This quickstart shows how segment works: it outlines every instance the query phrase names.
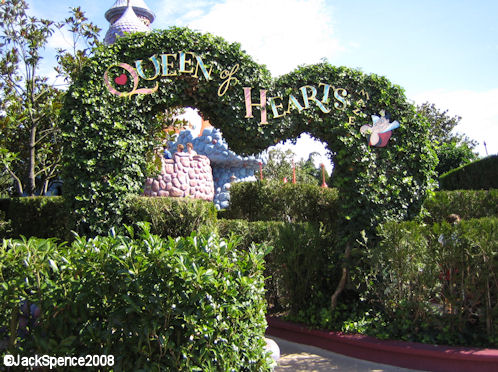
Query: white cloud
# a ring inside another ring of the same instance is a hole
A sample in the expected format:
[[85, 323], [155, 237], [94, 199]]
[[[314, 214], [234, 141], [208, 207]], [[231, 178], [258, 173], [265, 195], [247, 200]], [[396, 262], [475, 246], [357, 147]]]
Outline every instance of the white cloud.
[[335, 55], [342, 49], [334, 35], [332, 24], [332, 16], [324, 0], [227, 0], [211, 7], [204, 16], [190, 21], [188, 27], [221, 36], [231, 42], [240, 42], [243, 48], [259, 63], [266, 64], [273, 74], [278, 75], [289, 72], [299, 65], [304, 64], [318, 63], [323, 58], [329, 58]]
[[54, 49], [54, 50], [59, 48], [63, 49], [67, 49], [72, 47], [72, 36], [70, 32], [64, 29], [56, 29], [54, 33], [52, 35], [48, 40], [47, 46]]
[[479, 142], [477, 149], [482, 156], [486, 155], [485, 149], [483, 143], [485, 141], [487, 145], [488, 154], [498, 154], [498, 88], [493, 90], [483, 91], [461, 90], [456, 91], [440, 90], [430, 91], [418, 94], [414, 98], [417, 104], [419, 104], [427, 101], [435, 104], [441, 110], [448, 110], [449, 115], [462, 117], [460, 124], [456, 128], [456, 132], [463, 134]]

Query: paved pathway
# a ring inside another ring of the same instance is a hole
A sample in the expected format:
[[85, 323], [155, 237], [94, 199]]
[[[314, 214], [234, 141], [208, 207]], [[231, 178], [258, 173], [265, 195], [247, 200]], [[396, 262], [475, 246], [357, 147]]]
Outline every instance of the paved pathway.
[[299, 344], [270, 336], [278, 345], [280, 349], [281, 357], [277, 366], [273, 372], [317, 372], [334, 371], [357, 372], [417, 372], [417, 370], [408, 369], [370, 362], [349, 357], [331, 352], [317, 347]]

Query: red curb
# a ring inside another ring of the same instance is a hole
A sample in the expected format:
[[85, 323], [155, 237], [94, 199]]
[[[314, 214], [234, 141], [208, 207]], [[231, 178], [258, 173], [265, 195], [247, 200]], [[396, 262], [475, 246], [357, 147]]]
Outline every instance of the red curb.
[[280, 320], [276, 318], [267, 317], [268, 326], [266, 334], [295, 342], [315, 346], [337, 353], [364, 360], [407, 368], [437, 372], [498, 372], [498, 349], [483, 349], [460, 347], [438, 346], [411, 342], [380, 340], [370, 336], [345, 334], [338, 332], [332, 332], [317, 330], [312, 330], [302, 325]]

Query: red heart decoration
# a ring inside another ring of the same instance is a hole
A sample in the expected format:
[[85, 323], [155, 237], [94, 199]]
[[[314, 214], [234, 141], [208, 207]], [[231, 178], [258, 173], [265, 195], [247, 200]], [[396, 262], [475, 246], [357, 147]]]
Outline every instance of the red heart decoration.
[[126, 84], [126, 83], [128, 79], [126, 75], [126, 74], [122, 73], [124, 74], [122, 74], [114, 79], [114, 80], [118, 85], [122, 85]]

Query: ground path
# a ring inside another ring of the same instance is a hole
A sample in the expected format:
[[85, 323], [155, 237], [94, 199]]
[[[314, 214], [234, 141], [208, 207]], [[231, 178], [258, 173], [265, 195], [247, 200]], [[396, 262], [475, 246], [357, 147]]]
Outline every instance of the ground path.
[[277, 366], [274, 371], [277, 372], [318, 372], [333, 371], [356, 372], [419, 372], [419, 370], [415, 370], [398, 367], [366, 361], [349, 357], [322, 349], [317, 347], [300, 344], [295, 343], [271, 336], [270, 336], [278, 345], [280, 349], [281, 357]]

